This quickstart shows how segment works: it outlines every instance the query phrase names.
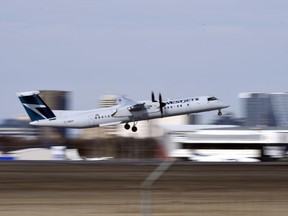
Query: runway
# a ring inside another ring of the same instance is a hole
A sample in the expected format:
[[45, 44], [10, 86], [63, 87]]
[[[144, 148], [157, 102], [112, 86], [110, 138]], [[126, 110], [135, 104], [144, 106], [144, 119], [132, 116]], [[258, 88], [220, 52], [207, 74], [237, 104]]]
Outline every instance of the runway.
[[[110, 215], [114, 216], [135, 215], [144, 215], [143, 207], [148, 204], [143, 203], [143, 189], [140, 185], [161, 162], [157, 161], [134, 161], [112, 160], [108, 161], [90, 162], [82, 161], [76, 162], [20, 161], [0, 163], [0, 215], [19, 216], [34, 216], [62, 215], [66, 216], [83, 215]], [[216, 216], [231, 215], [259, 216], [268, 215], [286, 216], [288, 208], [288, 163], [205, 163], [175, 162], [167, 171], [151, 188], [151, 210], [153, 215], [190, 215]]]

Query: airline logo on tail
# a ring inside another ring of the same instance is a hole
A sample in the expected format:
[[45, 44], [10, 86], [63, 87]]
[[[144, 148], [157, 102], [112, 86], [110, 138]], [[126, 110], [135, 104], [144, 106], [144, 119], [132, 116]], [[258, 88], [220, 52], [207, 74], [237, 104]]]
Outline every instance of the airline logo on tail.
[[52, 111], [45, 103], [38, 94], [39, 94], [39, 91], [32, 91], [30, 92], [25, 92], [17, 93], [17, 95], [26, 111], [32, 121], [36, 121], [38, 120], [55, 118], [56, 117]]

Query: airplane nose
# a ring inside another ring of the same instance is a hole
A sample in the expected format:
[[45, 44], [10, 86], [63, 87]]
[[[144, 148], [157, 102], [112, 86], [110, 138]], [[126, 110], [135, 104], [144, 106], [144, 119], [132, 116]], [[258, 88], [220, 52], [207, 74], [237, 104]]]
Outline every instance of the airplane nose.
[[222, 108], [228, 108], [230, 105], [224, 102], [222, 102]]

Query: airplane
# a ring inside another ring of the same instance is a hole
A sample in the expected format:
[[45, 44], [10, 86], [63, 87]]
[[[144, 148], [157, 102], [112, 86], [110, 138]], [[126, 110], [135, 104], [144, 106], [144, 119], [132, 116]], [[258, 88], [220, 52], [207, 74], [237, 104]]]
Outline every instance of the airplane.
[[[129, 130], [130, 128], [134, 132], [138, 131], [136, 125], [138, 121], [154, 119], [187, 114], [218, 110], [218, 115], [221, 116], [222, 114], [221, 110], [230, 106], [229, 105], [213, 96], [204, 96], [194, 97], [172, 100], [163, 101], [160, 93], [158, 100], [156, 100], [153, 91], [151, 95], [151, 101], [134, 101], [123, 96], [117, 96], [117, 105], [107, 108], [103, 108], [80, 111], [62, 110], [51, 110], [39, 95], [40, 91], [29, 91], [27, 92], [21, 92], [16, 94], [20, 100], [24, 108], [31, 120], [30, 125], [40, 126], [72, 128], [85, 128], [115, 125], [123, 123], [125, 129]], [[129, 122], [133, 122], [133, 127], [130, 126]]]

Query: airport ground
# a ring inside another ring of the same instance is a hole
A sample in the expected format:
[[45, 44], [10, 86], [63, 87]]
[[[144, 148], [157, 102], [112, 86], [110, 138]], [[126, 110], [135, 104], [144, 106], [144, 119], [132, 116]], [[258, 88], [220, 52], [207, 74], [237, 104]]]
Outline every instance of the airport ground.
[[[132, 161], [113, 160], [97, 162], [39, 162], [25, 162], [17, 161], [0, 163], [0, 216], [46, 216], [50, 215], [69, 216], [107, 215], [116, 216], [153, 215], [158, 216], [162, 215], [175, 216], [183, 215], [212, 216], [240, 215], [251, 216], [269, 216], [273, 215], [282, 216], [287, 215], [288, 209], [288, 163], [205, 163], [175, 162], [156, 183], [152, 186], [151, 191], [141, 188], [142, 183], [161, 162], [157, 161]], [[146, 197], [143, 203], [143, 193]]]

